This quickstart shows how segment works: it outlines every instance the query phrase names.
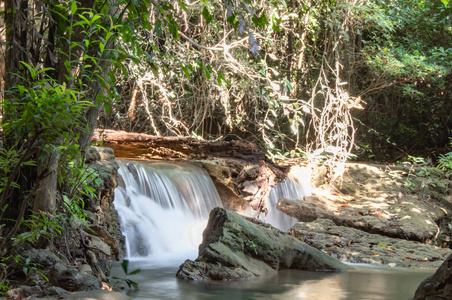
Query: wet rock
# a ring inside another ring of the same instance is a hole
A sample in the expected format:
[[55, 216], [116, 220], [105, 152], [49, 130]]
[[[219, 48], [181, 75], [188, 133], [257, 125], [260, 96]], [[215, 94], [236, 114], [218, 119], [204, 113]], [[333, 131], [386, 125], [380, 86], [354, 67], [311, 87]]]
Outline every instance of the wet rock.
[[80, 272], [84, 274], [90, 275], [94, 274], [93, 273], [91, 266], [87, 264], [80, 263], [77, 267]]
[[439, 248], [435, 246], [407, 240], [389, 237], [377, 234], [372, 234], [358, 229], [336, 225], [332, 220], [324, 219], [319, 219], [315, 221], [307, 223], [302, 222], [295, 224], [292, 228], [292, 232], [298, 237], [310, 245], [331, 255], [343, 261], [355, 263], [365, 263], [402, 267], [435, 268], [439, 266], [448, 255], [452, 253], [452, 249]]
[[41, 265], [45, 268], [48, 268], [53, 266], [57, 263], [68, 264], [68, 263], [67, 259], [64, 259], [59, 257], [51, 251], [47, 249], [31, 249], [24, 251], [22, 255], [25, 257], [23, 258], [28, 258], [30, 262]]
[[44, 289], [44, 295], [47, 296], [54, 297], [59, 298], [57, 299], [63, 298], [69, 295], [69, 292], [62, 288], [54, 286], [52, 286]]
[[[278, 205], [279, 210], [299, 220], [308, 222], [319, 218], [332, 220], [336, 223], [344, 226], [356, 228], [371, 233], [427, 243], [431, 243], [436, 239], [439, 229], [437, 223], [444, 215], [441, 209], [429, 207], [426, 203], [420, 202], [417, 196], [405, 196], [403, 202], [391, 209], [388, 205], [384, 205], [380, 202], [385, 202], [387, 195], [380, 195], [381, 199], [374, 199], [371, 203], [362, 198], [354, 197], [352, 201], [321, 197], [305, 197], [305, 201], [298, 201], [282, 199]], [[384, 207], [383, 209], [376, 207]]]
[[43, 289], [39, 286], [27, 286], [23, 285], [16, 288], [12, 289], [7, 292], [8, 299], [24, 299], [28, 297], [37, 297], [43, 294]]
[[51, 273], [50, 282], [54, 285], [69, 291], [90, 290], [101, 289], [101, 281], [100, 279], [90, 275], [82, 273], [75, 268], [69, 267], [69, 268], [59, 263], [58, 263], [52, 268]]
[[[92, 271], [94, 269], [96, 272], [97, 277], [105, 281], [107, 280], [105, 275], [103, 271], [103, 269], [108, 268], [106, 269], [111, 269], [111, 266], [102, 268], [102, 264], [100, 262], [99, 264], [98, 256], [97, 256], [93, 253], [94, 252], [89, 250], [87, 251], [86, 252], [86, 256], [88, 261], [92, 267]], [[98, 254], [101, 256], [102, 256], [102, 254]]]
[[212, 179], [218, 191], [224, 207], [243, 213], [251, 209], [258, 211], [267, 211], [266, 203], [266, 199], [272, 187], [284, 179], [288, 169], [271, 163], [266, 163], [260, 160], [253, 160], [249, 161], [238, 156], [233, 157], [210, 157], [208, 160], [199, 158], [192, 161], [204, 168]]
[[85, 157], [85, 162], [89, 164], [90, 163], [102, 160], [100, 154], [98, 150], [101, 147], [90, 147], [86, 150]]
[[99, 187], [95, 190], [99, 197], [85, 200], [85, 208], [96, 212], [96, 207], [100, 207], [99, 218], [100, 225], [108, 224], [108, 219], [106, 223], [103, 218], [108, 217], [110, 207], [112, 206], [114, 191], [117, 185], [117, 171], [119, 166], [114, 159], [114, 153], [112, 149], [101, 147], [90, 147], [87, 152], [87, 162], [89, 167], [95, 170], [101, 180]]
[[181, 279], [198, 280], [208, 279], [219, 280], [233, 280], [250, 278], [262, 275], [268, 272], [273, 272], [284, 269], [295, 269], [315, 271], [327, 270], [332, 271], [346, 270], [348, 267], [336, 259], [327, 255], [289, 235], [282, 233], [277, 230], [256, 224], [233, 212], [220, 208], [216, 208], [211, 211], [207, 227], [203, 234], [203, 242], [199, 248], [199, 257], [194, 261], [188, 260], [181, 265], [176, 276]]
[[125, 239], [121, 232], [118, 215], [113, 203], [115, 189], [117, 185], [117, 171], [119, 166], [115, 160], [114, 152], [112, 149], [104, 147], [91, 147], [87, 150], [86, 157], [86, 161], [89, 167], [95, 170], [100, 179], [100, 184], [96, 189], [97, 197], [91, 198], [85, 200], [85, 209], [90, 211], [89, 218], [92, 224], [89, 226], [89, 230], [85, 230], [84, 236], [88, 239], [85, 244], [86, 248], [92, 250], [97, 257], [91, 261], [97, 261], [98, 265], [92, 267], [94, 274], [102, 278], [109, 275], [113, 260], [119, 260], [124, 244]]
[[444, 300], [452, 298], [452, 254], [443, 263], [434, 274], [422, 282], [416, 291], [414, 298], [411, 300]]

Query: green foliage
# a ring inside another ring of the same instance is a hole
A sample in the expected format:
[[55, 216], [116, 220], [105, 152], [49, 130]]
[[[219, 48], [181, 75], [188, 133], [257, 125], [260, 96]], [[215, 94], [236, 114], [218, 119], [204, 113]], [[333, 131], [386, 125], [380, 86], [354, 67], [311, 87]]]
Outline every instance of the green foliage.
[[37, 136], [43, 140], [39, 148], [44, 151], [54, 151], [58, 150], [57, 145], [51, 146], [55, 141], [55, 137], [61, 137], [67, 142], [66, 149], [71, 147], [71, 143], [76, 137], [70, 135], [68, 132], [73, 131], [78, 127], [84, 126], [81, 122], [81, 117], [85, 109], [92, 105], [91, 102], [80, 100], [82, 94], [80, 91], [67, 87], [66, 83], [60, 84], [53, 79], [48, 77], [40, 78], [37, 76], [44, 71], [50, 71], [39, 65], [32, 67], [24, 62], [21, 62], [27, 70], [26, 77], [18, 75], [16, 75], [22, 79], [22, 83], [14, 87], [8, 92], [9, 96], [4, 100], [3, 107], [5, 111], [9, 112], [7, 121], [1, 124], [6, 136], [15, 140], [27, 140]]
[[7, 295], [7, 291], [11, 288], [9, 288], [9, 284], [10, 284], [8, 280], [3, 280], [5, 281], [0, 281], [0, 296], [5, 296]]
[[6, 296], [7, 291], [10, 289], [10, 281], [6, 278], [7, 270], [7, 265], [5, 262], [6, 260], [3, 256], [0, 260], [0, 296]]
[[115, 286], [116, 285], [122, 282], [126, 284], [127, 284], [128, 288], [132, 288], [137, 289], [138, 287], [138, 283], [128, 278], [127, 277], [128, 276], [134, 275], [140, 273], [141, 271], [141, 269], [135, 269], [134, 271], [130, 271], [130, 273], [128, 269], [129, 267], [129, 260], [123, 260], [121, 264], [122, 269], [127, 278], [116, 277], [112, 277], [109, 279], [113, 279], [116, 280]]
[[70, 218], [76, 218], [82, 221], [85, 221], [86, 215], [84, 208], [84, 201], [86, 198], [97, 199], [96, 189], [100, 186], [101, 180], [100, 176], [98, 175], [96, 171], [84, 165], [83, 158], [78, 158], [69, 162], [68, 167], [60, 172], [59, 183], [63, 200], [64, 209]]
[[[437, 168], [438, 168], [445, 172], [449, 177], [452, 176], [452, 152], [449, 152], [445, 154], [440, 154], [438, 160]], [[452, 146], [452, 139], [450, 136], [449, 138], [450, 142], [449, 145]]]
[[[422, 157], [416, 157], [408, 156], [408, 160], [412, 163], [411, 164], [409, 172], [401, 172], [407, 176], [406, 185], [410, 189], [415, 192], [420, 192], [425, 199], [430, 199], [431, 195], [434, 192], [431, 190], [437, 189], [448, 190], [448, 179], [451, 175], [450, 170], [446, 168], [441, 168], [442, 164], [439, 159], [436, 167], [431, 164], [431, 162], [427, 161]], [[450, 162], [446, 159], [446, 164]], [[444, 158], [447, 156], [441, 156]]]
[[254, 242], [254, 241], [249, 240], [244, 243], [250, 248], [248, 249], [251, 249], [257, 256], [258, 254], [258, 247]]
[[[20, 61], [10, 61], [7, 70], [10, 79], [2, 102], [4, 143], [0, 150], [0, 256], [23, 266], [25, 275], [41, 267], [18, 255], [25, 245], [40, 246], [59, 238], [63, 230], [70, 230], [69, 221], [75, 218], [85, 220], [84, 202], [88, 197], [95, 198], [100, 179], [95, 172], [84, 165], [82, 137], [94, 126], [89, 114], [103, 108], [108, 112], [112, 99], [118, 95], [115, 89], [115, 78], [109, 66], [120, 67], [123, 58], [117, 59], [121, 51], [113, 46], [124, 30], [121, 23], [123, 15], [112, 14], [110, 3], [95, 0], [92, 7], [82, 7], [82, 2], [72, 1], [49, 1], [39, 4], [46, 13], [33, 10], [24, 15], [24, 30], [30, 33], [30, 47], [5, 47], [23, 53]], [[40, 181], [56, 173], [57, 182], [48, 186], [58, 186], [56, 193], [56, 206], [45, 212], [31, 210], [34, 201], [38, 201], [37, 192], [43, 188]], [[9, 272], [7, 261], [2, 259], [1, 271]], [[56, 170], [49, 170], [50, 157], [56, 161]], [[39, 42], [34, 43], [34, 35], [39, 32]], [[141, 4], [132, 6], [138, 11]], [[2, 272], [0, 282], [5, 283]], [[11, 30], [13, 36], [18, 32]], [[27, 51], [33, 49], [33, 53]]]
[[[367, 132], [367, 141], [370, 141], [374, 152], [379, 145], [389, 149], [394, 148], [398, 151], [424, 149], [424, 145], [435, 147], [443, 147], [447, 142], [447, 133], [452, 125], [447, 112], [452, 111], [451, 95], [452, 53], [452, 29], [451, 22], [452, 8], [437, 1], [398, 1], [370, 3], [365, 6], [363, 15], [366, 26], [362, 28], [363, 54], [366, 60], [367, 72], [361, 84], [363, 88], [361, 95], [368, 94], [367, 101], [373, 112], [362, 119], [375, 133]], [[389, 137], [392, 142], [387, 142]]]
[[22, 258], [18, 260], [16, 260], [16, 263], [20, 263], [23, 267], [22, 268], [23, 273], [26, 275], [30, 274], [30, 272], [34, 271], [41, 275], [48, 283], [49, 280], [40, 270], [43, 266], [37, 263], [35, 263], [31, 262], [29, 258], [26, 258], [24, 261]]
[[444, 171], [448, 172], [446, 173], [451, 173], [452, 171], [452, 152], [450, 152], [443, 155], [441, 154], [439, 157], [438, 161], [438, 165], [437, 167]]
[[64, 228], [59, 224], [62, 224], [64, 220], [64, 215], [60, 214], [48, 216], [44, 212], [39, 212], [39, 214], [31, 215], [30, 218], [22, 221], [22, 224], [26, 226], [28, 230], [21, 233], [12, 239], [16, 245], [19, 244], [29, 243], [32, 245], [40, 238], [51, 240], [55, 239], [57, 235], [61, 235], [61, 230]]

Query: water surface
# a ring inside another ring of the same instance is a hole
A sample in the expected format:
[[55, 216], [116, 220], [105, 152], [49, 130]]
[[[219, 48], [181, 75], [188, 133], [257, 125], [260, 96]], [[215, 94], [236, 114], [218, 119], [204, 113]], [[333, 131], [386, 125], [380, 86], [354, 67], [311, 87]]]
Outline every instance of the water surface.
[[[396, 300], [411, 299], [418, 285], [428, 276], [434, 273], [434, 270], [415, 270], [353, 265], [354, 269], [342, 273], [330, 272], [312, 272], [289, 270], [273, 273], [260, 278], [244, 281], [225, 282], [221, 281], [214, 281], [198, 282], [178, 280], [175, 276], [178, 266], [165, 267], [159, 266], [154, 267], [148, 262], [131, 262], [131, 268], [141, 268], [142, 272], [130, 278], [139, 283], [139, 290], [126, 292], [132, 299], [182, 299], [187, 300], [210, 299], [220, 300], [241, 299], [276, 299], [287, 300], [291, 299], [340, 300]], [[121, 272], [117, 266], [113, 272], [121, 278]]]

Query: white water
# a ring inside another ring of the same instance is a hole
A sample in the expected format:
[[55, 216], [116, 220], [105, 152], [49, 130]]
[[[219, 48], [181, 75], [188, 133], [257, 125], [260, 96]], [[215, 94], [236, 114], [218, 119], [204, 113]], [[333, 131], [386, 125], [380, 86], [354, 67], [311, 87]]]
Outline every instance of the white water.
[[154, 265], [178, 265], [186, 259], [194, 259], [197, 255], [197, 248], [202, 240], [202, 232], [205, 228], [210, 210], [218, 206], [222, 207], [221, 201], [214, 185], [206, 171], [194, 165], [175, 163], [147, 162], [118, 161], [120, 166], [118, 173], [123, 177], [126, 188], [118, 187], [115, 192], [115, 205], [121, 221], [122, 230], [126, 238], [127, 258], [133, 260], [142, 260]]
[[[126, 238], [127, 259], [132, 260], [142, 260], [149, 264], [165, 266], [179, 264], [186, 259], [195, 259], [197, 255], [197, 249], [202, 240], [202, 233], [206, 225], [210, 211], [215, 207], [222, 207], [221, 200], [213, 183], [206, 171], [194, 165], [177, 163], [142, 161], [138, 162], [124, 160], [118, 162], [120, 166], [118, 172], [124, 180], [126, 188], [117, 187], [115, 191], [115, 205], [121, 221], [122, 231]], [[267, 200], [268, 212], [266, 216], [261, 215], [260, 218], [285, 232], [298, 221], [297, 220], [277, 210], [276, 205], [280, 199], [302, 200], [304, 196], [311, 194], [309, 183], [309, 174], [306, 170], [294, 168], [289, 174], [287, 179], [273, 188]]]
[[292, 168], [287, 178], [283, 182], [279, 183], [272, 189], [268, 198], [267, 199], [267, 204], [268, 212], [266, 216], [262, 215], [260, 217], [263, 221], [271, 224], [275, 227], [286, 232], [291, 227], [298, 222], [298, 220], [283, 213], [276, 209], [277, 205], [280, 199], [295, 200], [303, 200], [303, 196], [309, 196], [313, 193], [309, 183], [310, 174], [307, 168]]

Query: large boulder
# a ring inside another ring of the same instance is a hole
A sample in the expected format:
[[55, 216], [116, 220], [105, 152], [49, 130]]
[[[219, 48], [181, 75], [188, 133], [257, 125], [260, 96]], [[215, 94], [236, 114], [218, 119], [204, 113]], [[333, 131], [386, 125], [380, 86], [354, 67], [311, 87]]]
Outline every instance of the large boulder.
[[422, 282], [416, 291], [414, 298], [411, 300], [444, 300], [452, 298], [452, 254], [443, 263], [434, 274]]
[[219, 280], [235, 280], [256, 277], [268, 272], [273, 272], [284, 269], [294, 269], [314, 271], [341, 271], [350, 267], [291, 236], [283, 233], [265, 224], [248, 220], [237, 213], [220, 208], [216, 208], [211, 211], [208, 224], [203, 234], [203, 242], [199, 248], [199, 256], [195, 261], [187, 260], [180, 267], [176, 275], [179, 279], [200, 280], [208, 279]]

